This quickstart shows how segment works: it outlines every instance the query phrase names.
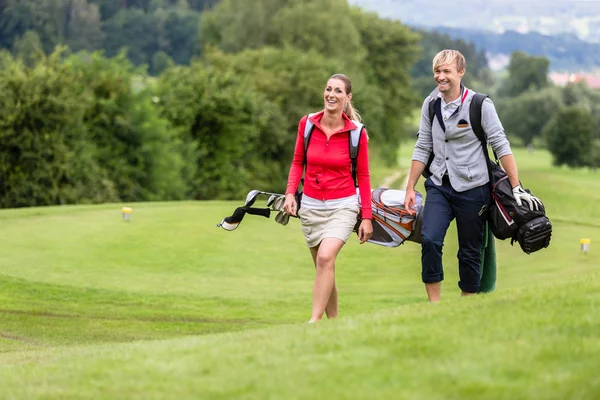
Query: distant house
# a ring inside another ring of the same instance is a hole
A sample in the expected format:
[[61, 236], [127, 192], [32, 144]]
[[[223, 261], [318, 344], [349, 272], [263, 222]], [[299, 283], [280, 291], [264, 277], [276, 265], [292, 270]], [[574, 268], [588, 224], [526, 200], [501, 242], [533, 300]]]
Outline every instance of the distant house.
[[584, 82], [591, 88], [596, 89], [600, 89], [600, 74], [587, 73], [550, 73], [549, 77], [552, 82], [553, 83], [558, 86], [565, 86], [569, 83], [577, 83]]

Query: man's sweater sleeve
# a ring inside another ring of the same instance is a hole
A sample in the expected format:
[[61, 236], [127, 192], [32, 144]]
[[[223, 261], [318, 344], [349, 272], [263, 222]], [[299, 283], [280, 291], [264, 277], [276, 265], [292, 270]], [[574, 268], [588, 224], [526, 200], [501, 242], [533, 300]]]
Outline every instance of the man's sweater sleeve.
[[486, 98], [482, 105], [482, 126], [487, 135], [489, 145], [490, 145], [495, 152], [498, 158], [500, 158], [506, 155], [512, 154], [510, 144], [505, 134], [504, 129], [499, 118], [494, 105], [491, 99]]

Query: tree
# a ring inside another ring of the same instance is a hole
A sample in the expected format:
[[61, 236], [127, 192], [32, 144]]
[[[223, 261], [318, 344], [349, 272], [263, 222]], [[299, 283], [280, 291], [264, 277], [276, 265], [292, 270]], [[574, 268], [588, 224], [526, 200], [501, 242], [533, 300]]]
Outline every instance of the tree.
[[66, 40], [66, 44], [74, 51], [78, 51], [82, 50], [93, 51], [101, 48], [104, 35], [101, 28], [101, 24], [99, 8], [96, 4], [90, 4], [85, 0], [69, 0], [65, 6], [68, 17], [64, 27]]
[[6, 2], [2, 2], [0, 8], [0, 47], [10, 49], [17, 37], [21, 37], [29, 30], [34, 30], [34, 22], [36, 18], [35, 13], [35, 4], [30, 1], [7, 0]]
[[411, 88], [410, 67], [417, 58], [418, 54], [418, 37], [405, 26], [395, 21], [391, 21], [379, 18], [373, 13], [364, 13], [356, 8], [353, 12], [353, 24], [359, 29], [360, 41], [367, 54], [363, 61], [359, 66], [367, 78], [367, 82], [376, 88], [371, 94], [365, 93], [368, 100], [362, 103], [369, 112], [365, 115], [367, 124], [371, 128], [370, 132], [377, 141], [381, 151], [381, 155], [389, 165], [395, 164], [397, 159], [397, 150], [404, 137], [405, 123], [412, 110], [420, 101]]
[[[317, 95], [327, 78], [337, 72], [343, 72], [352, 79], [354, 90], [354, 103], [365, 117], [371, 138], [381, 146], [385, 160], [392, 164], [396, 162], [396, 150], [403, 135], [404, 121], [417, 101], [410, 86], [409, 67], [417, 56], [417, 36], [400, 23], [381, 19], [374, 14], [365, 14], [357, 8], [350, 8], [345, 0], [305, 0], [301, 1], [259, 0], [251, 3], [240, 0], [226, 0], [202, 16], [201, 33], [204, 44], [215, 46], [229, 54], [269, 46], [291, 50], [287, 54], [294, 54], [295, 50], [306, 52], [323, 60], [330, 60], [335, 67], [326, 75], [309, 76], [308, 71], [315, 71], [319, 68], [298, 71], [297, 65], [291, 65], [291, 61], [296, 59], [295, 54], [290, 61], [279, 60], [293, 72], [280, 71], [284, 84], [302, 85], [303, 89], [290, 96], [302, 97], [297, 106], [281, 105], [285, 113], [293, 109], [309, 112], [305, 106], [314, 102], [304, 97], [309, 95], [319, 103], [316, 107], [322, 108], [322, 95]], [[294, 125], [302, 115], [296, 111], [290, 117]], [[304, 83], [314, 82], [314, 87], [308, 87]]]
[[108, 57], [112, 57], [116, 55], [123, 49], [127, 49], [127, 57], [136, 65], [149, 64], [151, 56], [159, 49], [157, 40], [158, 36], [158, 29], [154, 16], [147, 14], [142, 10], [135, 8], [125, 9], [120, 11], [104, 24], [103, 28], [106, 35], [105, 42], [105, 49]]
[[80, 81], [89, 96], [91, 104], [86, 108], [83, 119], [88, 131], [88, 139], [94, 146], [94, 157], [102, 167], [105, 180], [110, 181], [119, 199], [126, 201], [142, 201], [183, 199], [185, 195], [185, 185], [181, 175], [184, 162], [181, 153], [181, 145], [167, 120], [160, 117], [158, 108], [152, 100], [153, 94], [143, 81], [134, 87], [133, 80], [143, 79], [144, 75], [141, 70], [136, 70], [123, 53], [109, 60], [97, 53], [87, 57], [80, 55], [70, 57], [68, 65], [81, 76]]
[[159, 10], [154, 15], [157, 22], [159, 35], [158, 40], [158, 47], [164, 52], [177, 64], [188, 64], [194, 55], [197, 45], [198, 32], [200, 19], [200, 14], [194, 11], [184, 11], [173, 9], [168, 10]]
[[31, 67], [35, 66], [40, 61], [45, 58], [44, 52], [42, 46], [39, 36], [35, 31], [28, 31], [21, 37], [17, 37], [13, 45], [13, 52], [16, 58], [21, 60], [26, 66]]
[[286, 7], [281, 8], [271, 17], [266, 34], [267, 44], [283, 47], [289, 46], [307, 51], [312, 50], [328, 58], [334, 58], [343, 63], [339, 68], [346, 71], [352, 66], [361, 63], [365, 58], [367, 52], [361, 41], [361, 34], [352, 17], [349, 6], [345, 0], [314, 0], [302, 2], [292, 2]]
[[30, 68], [18, 62], [5, 62], [4, 68], [0, 69], [0, 80], [3, 84], [3, 92], [0, 98], [0, 207], [41, 206], [96, 201], [102, 202], [114, 200], [110, 185], [105, 183], [86, 138], [86, 128], [82, 121], [87, 105], [87, 99], [75, 73], [62, 63], [64, 49], [60, 49]]
[[246, 78], [230, 69], [222, 70], [197, 62], [193, 62], [189, 67], [179, 66], [168, 69], [159, 78], [156, 91], [163, 115], [170, 121], [194, 161], [187, 165], [186, 176], [193, 176], [187, 185], [190, 190], [187, 196], [199, 199], [238, 198], [248, 192], [249, 188], [267, 187], [282, 191], [284, 184], [282, 177], [290, 166], [284, 169], [271, 152], [286, 135], [285, 122], [277, 107], [263, 94], [257, 91]]
[[93, 3], [98, 5], [101, 16], [101, 21], [106, 21], [110, 19], [122, 9], [127, 8], [127, 2], [122, 0], [89, 0], [90, 3]]
[[[233, 70], [238, 75], [247, 77], [248, 81], [260, 92], [276, 104], [286, 126], [282, 134], [268, 140], [273, 147], [270, 152], [271, 156], [280, 161], [285, 165], [284, 169], [288, 170], [291, 158], [299, 120], [302, 116], [323, 108], [323, 92], [326, 81], [330, 76], [337, 72], [338, 62], [334, 59], [327, 59], [315, 51], [305, 52], [294, 48], [279, 49], [271, 47], [265, 47], [261, 49], [244, 51], [236, 54], [226, 54], [214, 49], [209, 49], [205, 56], [206, 63], [216, 69], [223, 72]], [[354, 102], [361, 113], [362, 93], [355, 91]]]
[[553, 163], [558, 166], [565, 165], [572, 167], [578, 167], [586, 165], [590, 159], [592, 141], [595, 127], [593, 118], [589, 111], [573, 106], [568, 106], [559, 110], [544, 129], [544, 135], [547, 141], [548, 147], [553, 156]]
[[544, 127], [558, 111], [563, 105], [562, 101], [561, 90], [555, 87], [549, 87], [542, 90], [531, 90], [523, 93], [515, 98], [500, 100], [498, 103], [498, 113], [505, 129], [509, 137], [513, 135], [520, 138], [526, 146], [531, 144], [536, 137], [540, 136]]
[[161, 74], [165, 70], [170, 67], [174, 65], [173, 60], [166, 53], [162, 51], [158, 51], [153, 55], [152, 60], [150, 67], [150, 73], [156, 76]]
[[237, 52], [247, 49], [254, 49], [269, 45], [277, 46], [282, 44], [276, 34], [271, 37], [276, 43], [268, 42], [269, 26], [275, 14], [288, 4], [291, 0], [255, 0], [251, 2], [243, 0], [225, 0], [220, 2], [208, 12], [202, 14], [200, 34], [200, 38], [203, 45], [216, 47], [226, 52]]
[[541, 89], [548, 86], [548, 78], [549, 60], [544, 57], [538, 57], [530, 56], [522, 52], [518, 51], [511, 54], [511, 56], [508, 68], [509, 74], [508, 80], [505, 85], [506, 89], [501, 94], [511, 97], [515, 97], [524, 92], [531, 89]]

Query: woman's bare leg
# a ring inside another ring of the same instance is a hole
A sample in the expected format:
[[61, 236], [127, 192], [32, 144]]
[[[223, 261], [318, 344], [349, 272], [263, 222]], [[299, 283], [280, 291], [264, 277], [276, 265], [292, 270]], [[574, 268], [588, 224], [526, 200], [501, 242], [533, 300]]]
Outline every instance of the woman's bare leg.
[[[325, 313], [329, 319], [337, 317], [338, 313], [338, 294], [335, 282], [335, 279], [329, 300], [325, 309]], [[314, 264], [316, 269], [316, 263], [319, 246], [318, 245], [310, 249]], [[335, 271], [335, 264], [334, 266], [334, 273]]]
[[328, 318], [333, 318], [337, 316], [337, 291], [335, 288], [335, 262], [336, 258], [344, 244], [342, 240], [335, 238], [324, 238], [318, 247], [311, 249], [316, 269], [316, 273], [313, 291], [313, 307], [311, 320], [316, 321], [320, 320], [327, 309]]

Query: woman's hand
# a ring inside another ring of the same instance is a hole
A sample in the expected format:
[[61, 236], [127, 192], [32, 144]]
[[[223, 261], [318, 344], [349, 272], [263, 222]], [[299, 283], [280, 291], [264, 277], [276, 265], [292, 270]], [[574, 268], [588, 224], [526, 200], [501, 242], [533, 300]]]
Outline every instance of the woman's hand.
[[372, 223], [370, 219], [363, 219], [359, 227], [358, 232], [358, 237], [360, 241], [360, 244], [362, 244], [369, 240], [372, 237], [373, 231]]
[[292, 216], [296, 216], [297, 208], [297, 203], [294, 194], [289, 193], [285, 195], [285, 200], [283, 205], [283, 209], [285, 213]]

